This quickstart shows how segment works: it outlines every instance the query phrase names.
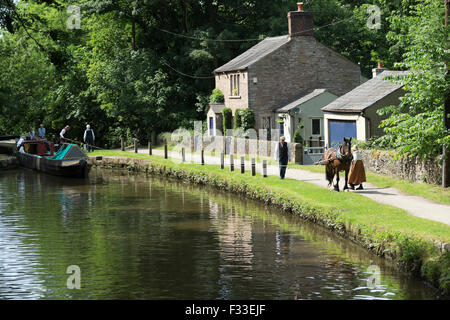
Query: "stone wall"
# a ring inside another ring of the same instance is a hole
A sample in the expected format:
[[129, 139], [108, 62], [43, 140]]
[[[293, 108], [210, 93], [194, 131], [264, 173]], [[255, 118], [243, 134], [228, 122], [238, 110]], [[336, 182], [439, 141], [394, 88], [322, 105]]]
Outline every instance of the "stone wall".
[[0, 154], [0, 171], [3, 170], [12, 169], [17, 167], [17, 159], [14, 157], [2, 157]]
[[379, 150], [362, 150], [363, 160], [366, 170], [376, 173], [385, 175], [414, 182], [420, 182], [441, 185], [442, 181], [442, 166], [439, 162], [441, 157], [438, 157], [425, 161], [418, 157], [409, 158], [404, 157], [394, 160], [396, 153], [391, 151]]

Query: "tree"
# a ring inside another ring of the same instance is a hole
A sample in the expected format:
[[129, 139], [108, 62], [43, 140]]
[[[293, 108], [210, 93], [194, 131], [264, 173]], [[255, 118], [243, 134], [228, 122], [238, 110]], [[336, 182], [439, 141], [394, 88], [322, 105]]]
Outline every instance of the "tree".
[[408, 11], [393, 16], [391, 20], [394, 29], [401, 28], [407, 32], [389, 34], [392, 39], [407, 46], [403, 61], [397, 64], [398, 68], [408, 69], [411, 73], [405, 78], [394, 78], [390, 80], [404, 84], [404, 88], [407, 92], [398, 106], [391, 106], [381, 110], [379, 114], [391, 116], [386, 120], [382, 124], [387, 134], [376, 141], [382, 146], [395, 148], [403, 154], [420, 155], [424, 157], [441, 153], [443, 145], [450, 145], [450, 134], [444, 126], [443, 111], [444, 101], [450, 90], [450, 84], [445, 75], [446, 69], [444, 61], [448, 60], [447, 42], [445, 28], [443, 24], [444, 8], [441, 0], [426, 0], [408, 8]]

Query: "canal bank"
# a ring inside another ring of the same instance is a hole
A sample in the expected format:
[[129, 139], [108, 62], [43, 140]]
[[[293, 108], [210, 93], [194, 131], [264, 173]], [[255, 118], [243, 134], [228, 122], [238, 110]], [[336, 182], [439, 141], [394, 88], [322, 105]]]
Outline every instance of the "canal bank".
[[368, 200], [357, 194], [333, 193], [303, 182], [291, 180], [280, 181], [274, 177], [264, 178], [260, 176], [253, 177], [248, 173], [243, 174], [221, 170], [215, 166], [202, 166], [170, 161], [158, 157], [140, 156], [141, 160], [128, 157], [91, 157], [94, 166], [109, 169], [120, 169], [175, 178], [202, 185], [207, 185], [242, 195], [276, 207], [305, 219], [321, 225], [379, 255], [395, 262], [399, 267], [416, 275], [440, 289], [443, 294], [449, 294], [450, 274], [450, 227], [444, 224], [410, 216], [402, 210]]
[[14, 157], [9, 156], [0, 154], [0, 170], [6, 170], [13, 169], [17, 168], [18, 164], [17, 163], [17, 159]]

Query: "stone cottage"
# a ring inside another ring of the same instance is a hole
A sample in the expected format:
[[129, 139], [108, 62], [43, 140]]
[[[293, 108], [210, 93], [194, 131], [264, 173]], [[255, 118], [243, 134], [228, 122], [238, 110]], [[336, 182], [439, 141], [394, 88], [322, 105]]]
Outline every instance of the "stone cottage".
[[[224, 107], [231, 108], [234, 115], [237, 109], [249, 108], [255, 112], [256, 129], [280, 129], [280, 123], [277, 114], [278, 110], [305, 96], [310, 94], [317, 89], [323, 89], [336, 96], [341, 96], [358, 86], [361, 82], [360, 66], [320, 43], [314, 37], [313, 13], [303, 11], [302, 3], [298, 3], [298, 11], [288, 13], [288, 26], [289, 34], [283, 36], [267, 38], [237, 57], [214, 71], [216, 84], [216, 88], [220, 89], [226, 98], [223, 105], [212, 105], [208, 113], [208, 133], [214, 133], [219, 127], [221, 111]], [[323, 116], [320, 116], [320, 125], [323, 129]], [[319, 114], [322, 106], [318, 105]]]
[[323, 108], [325, 125], [325, 140], [328, 146], [331, 146], [342, 141], [343, 137], [352, 137], [362, 141], [375, 137], [378, 137], [384, 134], [383, 129], [379, 127], [382, 120], [386, 118], [378, 115], [377, 111], [385, 106], [396, 105], [400, 104], [400, 99], [405, 93], [402, 85], [394, 83], [385, 78], [391, 76], [405, 76], [409, 72], [401, 71], [391, 71], [383, 68], [381, 62], [376, 69], [373, 69], [373, 78], [353, 90], [342, 96]]

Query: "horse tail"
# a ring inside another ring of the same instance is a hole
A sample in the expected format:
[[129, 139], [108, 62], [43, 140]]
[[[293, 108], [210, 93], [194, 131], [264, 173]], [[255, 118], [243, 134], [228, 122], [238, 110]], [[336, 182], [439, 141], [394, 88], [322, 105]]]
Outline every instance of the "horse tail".
[[334, 175], [334, 171], [329, 164], [328, 166], [327, 164], [325, 172], [326, 174], [326, 180], [329, 181], [330, 185], [333, 181]]

